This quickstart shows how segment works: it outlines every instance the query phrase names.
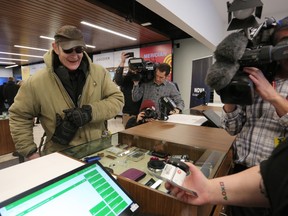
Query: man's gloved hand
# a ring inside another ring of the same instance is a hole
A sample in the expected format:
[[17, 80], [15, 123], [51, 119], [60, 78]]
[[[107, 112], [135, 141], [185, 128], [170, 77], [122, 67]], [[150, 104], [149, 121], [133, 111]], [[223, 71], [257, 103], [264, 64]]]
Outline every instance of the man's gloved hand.
[[68, 120], [69, 119], [64, 118], [64, 121], [58, 113], [56, 113], [56, 128], [54, 133], [52, 137], [52, 141], [59, 144], [64, 145], [68, 145], [73, 138], [78, 129], [78, 127], [76, 126]]
[[90, 105], [84, 105], [80, 108], [75, 108], [64, 110], [63, 111], [65, 114], [65, 119], [67, 118], [68, 120], [76, 126], [79, 127], [81, 127], [86, 124], [92, 120], [92, 109]]

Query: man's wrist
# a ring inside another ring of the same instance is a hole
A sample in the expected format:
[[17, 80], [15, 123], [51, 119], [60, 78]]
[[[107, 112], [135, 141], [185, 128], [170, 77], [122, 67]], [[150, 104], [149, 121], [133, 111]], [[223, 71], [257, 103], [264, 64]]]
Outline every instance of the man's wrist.
[[124, 69], [124, 67], [122, 66], [118, 66], [117, 70], [116, 68], [116, 73], [118, 74], [122, 74]]
[[37, 148], [33, 148], [26, 156], [26, 158], [28, 158], [32, 156], [33, 154], [37, 153], [38, 148], [37, 150]]
[[139, 82], [140, 81], [133, 81], [134, 85], [134, 86], [138, 86]]

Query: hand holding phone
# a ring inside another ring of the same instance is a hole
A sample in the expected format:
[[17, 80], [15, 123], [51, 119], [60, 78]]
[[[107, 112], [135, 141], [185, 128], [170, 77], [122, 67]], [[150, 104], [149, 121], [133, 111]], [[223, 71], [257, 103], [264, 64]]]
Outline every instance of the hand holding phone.
[[129, 52], [125, 54], [126, 59], [127, 58], [134, 57], [134, 52]]

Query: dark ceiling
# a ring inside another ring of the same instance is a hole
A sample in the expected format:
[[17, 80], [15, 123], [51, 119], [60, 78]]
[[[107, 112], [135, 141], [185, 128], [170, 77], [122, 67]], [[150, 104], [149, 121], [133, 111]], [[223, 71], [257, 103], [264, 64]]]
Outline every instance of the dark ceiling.
[[[99, 53], [107, 51], [118, 50], [129, 47], [134, 47], [171, 40], [189, 38], [190, 36], [178, 28], [151, 11], [134, 0], [51, 0], [11, 0], [9, 1], [1, 1], [0, 26], [2, 31], [0, 39], [0, 62], [4, 61], [3, 58], [26, 59], [30, 61], [26, 62], [14, 62], [19, 65], [24, 65], [43, 62], [43, 58], [28, 57], [24, 57], [13, 54], [2, 54], [2, 52], [19, 53], [29, 55], [42, 56], [46, 52], [14, 47], [14, 45], [19, 45], [46, 49], [50, 49], [52, 41], [40, 38], [41, 35], [53, 37], [56, 30], [63, 25], [73, 25], [78, 27], [82, 31], [87, 44], [97, 46], [93, 49], [88, 47], [87, 53]], [[129, 40], [121, 37], [86, 26], [80, 23], [82, 21], [89, 22], [136, 38], [136, 41]], [[150, 21], [152, 25], [145, 28], [139, 24]]]

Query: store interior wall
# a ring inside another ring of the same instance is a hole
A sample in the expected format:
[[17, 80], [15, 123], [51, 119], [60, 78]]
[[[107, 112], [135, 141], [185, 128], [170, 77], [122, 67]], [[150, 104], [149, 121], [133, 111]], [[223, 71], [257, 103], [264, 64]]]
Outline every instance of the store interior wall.
[[190, 39], [177, 40], [174, 42], [173, 53], [173, 79], [178, 85], [183, 99], [185, 104], [186, 109], [191, 108], [189, 107], [190, 101], [191, 88], [192, 70], [192, 61], [198, 59], [207, 57], [213, 55], [213, 51], [202, 44], [195, 39], [189, 38]]

